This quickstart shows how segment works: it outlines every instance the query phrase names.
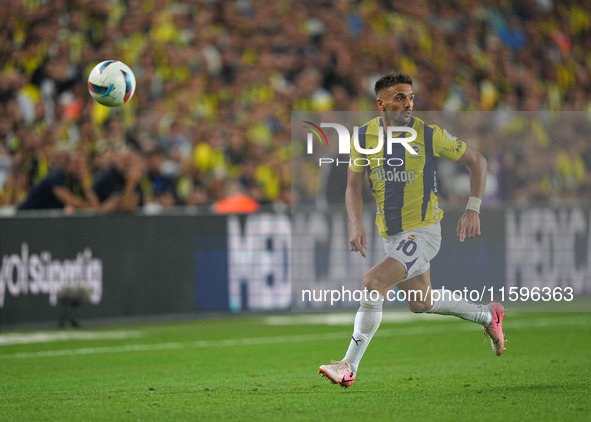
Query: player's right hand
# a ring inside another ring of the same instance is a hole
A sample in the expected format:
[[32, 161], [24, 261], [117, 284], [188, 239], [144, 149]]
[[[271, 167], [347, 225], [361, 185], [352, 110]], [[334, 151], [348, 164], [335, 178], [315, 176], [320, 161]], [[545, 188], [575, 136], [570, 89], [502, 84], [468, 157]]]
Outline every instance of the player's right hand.
[[365, 230], [361, 224], [357, 224], [359, 225], [352, 226], [350, 230], [350, 251], [355, 252], [359, 252], [365, 259], [366, 257], [365, 250], [368, 248], [367, 243], [367, 236]]

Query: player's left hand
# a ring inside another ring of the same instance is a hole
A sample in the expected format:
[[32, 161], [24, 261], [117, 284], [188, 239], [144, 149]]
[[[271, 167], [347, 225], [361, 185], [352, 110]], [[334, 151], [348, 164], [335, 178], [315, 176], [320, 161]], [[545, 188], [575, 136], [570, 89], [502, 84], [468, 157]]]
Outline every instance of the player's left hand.
[[481, 235], [480, 226], [480, 220], [479, 215], [477, 212], [470, 210], [466, 210], [458, 222], [457, 229], [457, 235], [459, 238], [460, 242], [463, 242], [465, 238], [473, 238]]

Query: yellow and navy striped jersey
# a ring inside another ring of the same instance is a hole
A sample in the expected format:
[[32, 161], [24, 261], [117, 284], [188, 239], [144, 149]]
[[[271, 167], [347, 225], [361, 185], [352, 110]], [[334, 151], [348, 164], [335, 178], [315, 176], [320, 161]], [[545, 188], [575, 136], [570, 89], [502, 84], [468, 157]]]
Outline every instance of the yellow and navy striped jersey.
[[[409, 124], [417, 133], [417, 138], [409, 144], [419, 154], [413, 155], [400, 143], [393, 143], [390, 153], [388, 154], [386, 134], [382, 126], [382, 118], [378, 117], [359, 128], [359, 146], [365, 149], [377, 148], [379, 139], [379, 130], [383, 131], [384, 146], [375, 154], [362, 154], [356, 150], [352, 138], [351, 143], [350, 169], [356, 172], [368, 172], [370, 189], [377, 202], [376, 224], [382, 237], [388, 237], [407, 230], [435, 224], [443, 218], [443, 212], [438, 206], [438, 195], [434, 158], [442, 156], [456, 162], [466, 151], [466, 144], [435, 125], [428, 125], [418, 118], [412, 117]], [[397, 137], [409, 137], [411, 133], [401, 132]]]

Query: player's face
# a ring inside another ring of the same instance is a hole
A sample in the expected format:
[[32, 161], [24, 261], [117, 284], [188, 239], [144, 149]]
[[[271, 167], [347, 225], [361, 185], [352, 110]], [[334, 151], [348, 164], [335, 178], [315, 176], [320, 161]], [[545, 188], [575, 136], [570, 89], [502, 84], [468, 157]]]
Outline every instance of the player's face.
[[410, 121], [412, 112], [414, 105], [414, 91], [411, 85], [407, 84], [398, 84], [380, 91], [377, 101], [378, 108], [383, 112], [384, 118], [389, 124], [402, 125], [407, 125]]

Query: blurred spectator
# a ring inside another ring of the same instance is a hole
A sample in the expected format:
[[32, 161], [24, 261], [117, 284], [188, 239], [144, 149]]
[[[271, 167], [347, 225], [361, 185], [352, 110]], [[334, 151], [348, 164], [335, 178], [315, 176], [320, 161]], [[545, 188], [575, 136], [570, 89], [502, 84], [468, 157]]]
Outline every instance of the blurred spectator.
[[526, 41], [526, 36], [525, 32], [521, 29], [519, 21], [517, 17], [512, 16], [506, 26], [504, 25], [498, 30], [499, 36], [503, 42], [505, 42], [511, 49], [516, 51], [522, 48]]
[[561, 187], [564, 193], [576, 194], [587, 178], [587, 173], [583, 159], [579, 151], [578, 144], [573, 143], [558, 153], [556, 157], [556, 169], [561, 178]]
[[163, 152], [160, 148], [156, 148], [147, 153], [147, 174], [141, 181], [140, 185], [145, 196], [144, 203], [156, 203], [162, 206], [173, 206], [179, 204], [174, 176], [178, 171], [174, 162], [165, 160], [165, 156]]
[[18, 150], [11, 156], [4, 156], [3, 162], [4, 166], [5, 178], [3, 185], [0, 191], [0, 204], [4, 206], [15, 206], [21, 203], [27, 195], [29, 188], [29, 176], [25, 170], [24, 161], [25, 155], [24, 150]]
[[246, 194], [237, 182], [231, 181], [227, 181], [224, 185], [224, 198], [219, 200], [214, 203], [212, 208], [215, 213], [220, 214], [245, 213], [252, 213], [257, 212], [260, 208], [260, 204]]
[[99, 200], [91, 188], [92, 182], [92, 176], [89, 171], [88, 162], [85, 154], [81, 152], [75, 152], [71, 154], [65, 151], [61, 151], [60, 165], [49, 172], [48, 176], [42, 180], [32, 188], [23, 203], [19, 206], [19, 210], [44, 209], [63, 209], [69, 213], [81, 208], [98, 210]]
[[143, 159], [138, 152], [133, 149], [128, 147], [117, 156], [114, 164], [98, 173], [92, 187], [100, 202], [99, 209], [103, 212], [127, 212], [136, 210], [139, 206], [143, 205], [144, 196], [140, 185], [140, 181], [146, 173], [146, 165]]

